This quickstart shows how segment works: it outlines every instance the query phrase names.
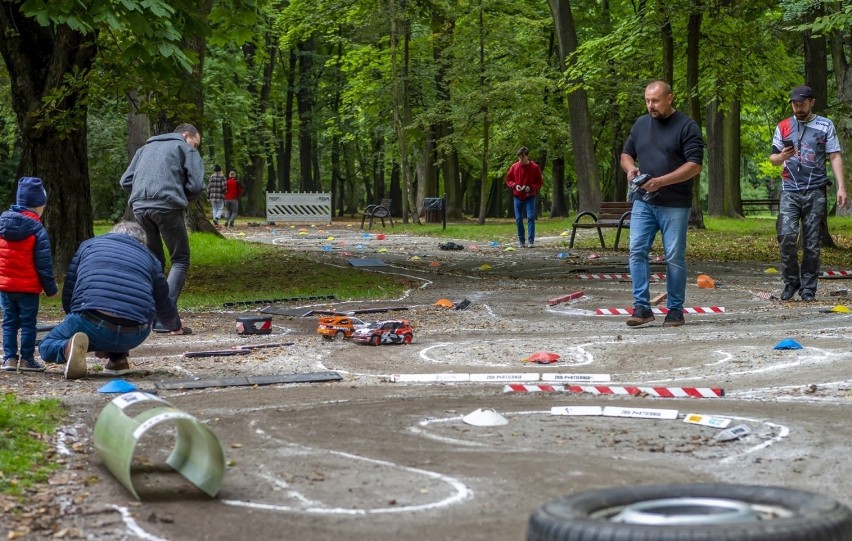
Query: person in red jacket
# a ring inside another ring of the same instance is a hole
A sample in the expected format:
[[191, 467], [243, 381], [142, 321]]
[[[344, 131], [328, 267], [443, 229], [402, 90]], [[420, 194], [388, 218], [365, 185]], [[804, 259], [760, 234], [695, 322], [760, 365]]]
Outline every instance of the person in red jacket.
[[[529, 151], [527, 147], [521, 147], [518, 151], [518, 160], [508, 170], [505, 181], [506, 186], [512, 191], [515, 217], [520, 248], [534, 248], [535, 233], [536, 194], [542, 185], [542, 174], [539, 165], [529, 159]], [[527, 231], [526, 238], [523, 221], [525, 215], [527, 219]]]
[[236, 172], [230, 170], [229, 177], [226, 181], [225, 186], [224, 204], [227, 212], [225, 227], [234, 227], [234, 221], [237, 216], [239, 205], [239, 197], [244, 193], [244, 187], [235, 179]]
[[[40, 220], [47, 201], [47, 195], [40, 177], [22, 177], [18, 184], [16, 203], [0, 216], [0, 305], [3, 311], [2, 329], [3, 347], [3, 360], [2, 369], [6, 371], [45, 371], [45, 366], [34, 359], [39, 303], [39, 295], [43, 290], [49, 296], [56, 296], [58, 290], [53, 273], [50, 240]], [[20, 360], [18, 356], [18, 333], [20, 329]]]

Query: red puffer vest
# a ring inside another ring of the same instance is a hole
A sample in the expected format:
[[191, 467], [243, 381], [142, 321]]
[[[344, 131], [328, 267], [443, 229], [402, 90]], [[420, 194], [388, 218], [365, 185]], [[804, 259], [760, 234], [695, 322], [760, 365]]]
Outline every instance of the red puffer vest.
[[[20, 212], [22, 220], [15, 220], [10, 226], [14, 229], [4, 231], [0, 239], [0, 291], [20, 293], [42, 293], [42, 285], [35, 268], [34, 251], [36, 240], [34, 233], [35, 228], [25, 220], [32, 220], [39, 221], [39, 215], [27, 210]], [[24, 227], [16, 227], [20, 224]]]

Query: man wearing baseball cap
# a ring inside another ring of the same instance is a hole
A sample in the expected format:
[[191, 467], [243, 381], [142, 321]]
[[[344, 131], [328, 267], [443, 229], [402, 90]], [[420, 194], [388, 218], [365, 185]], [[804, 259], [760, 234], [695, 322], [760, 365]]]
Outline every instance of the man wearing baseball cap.
[[[798, 291], [803, 301], [815, 301], [820, 263], [820, 227], [827, 214], [827, 189], [831, 184], [826, 171], [826, 156], [831, 164], [837, 186], [836, 191], [837, 208], [843, 208], [847, 203], [847, 198], [840, 144], [832, 121], [813, 112], [815, 101], [812, 88], [802, 85], [793, 89], [789, 95], [793, 116], [784, 119], [777, 125], [772, 140], [770, 162], [774, 165], [783, 166], [779, 215], [779, 234], [782, 277], [786, 285], [781, 295], [782, 300], [790, 300]], [[798, 238], [801, 229], [804, 243], [801, 265], [798, 260]]]

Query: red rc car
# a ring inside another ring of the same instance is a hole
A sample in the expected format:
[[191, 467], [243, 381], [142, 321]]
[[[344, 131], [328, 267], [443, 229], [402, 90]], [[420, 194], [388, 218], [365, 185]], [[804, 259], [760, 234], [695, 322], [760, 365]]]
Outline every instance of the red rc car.
[[361, 343], [367, 343], [376, 346], [383, 344], [396, 344], [400, 343], [407, 344], [411, 343], [413, 339], [413, 330], [407, 320], [389, 320], [373, 323], [364, 328], [357, 329], [352, 336], [353, 341]]

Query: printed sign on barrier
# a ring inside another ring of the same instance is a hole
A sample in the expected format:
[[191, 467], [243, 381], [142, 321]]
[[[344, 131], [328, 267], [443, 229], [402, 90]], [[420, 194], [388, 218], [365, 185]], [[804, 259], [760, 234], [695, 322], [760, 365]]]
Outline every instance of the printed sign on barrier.
[[302, 223], [309, 222], [332, 223], [332, 193], [300, 193], [266, 192], [267, 222], [297, 222]]

